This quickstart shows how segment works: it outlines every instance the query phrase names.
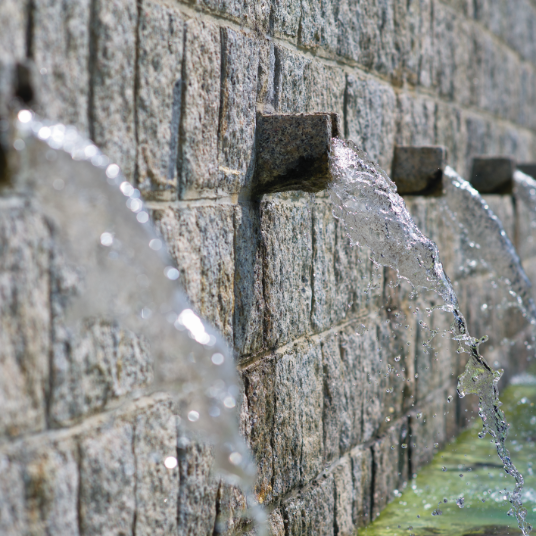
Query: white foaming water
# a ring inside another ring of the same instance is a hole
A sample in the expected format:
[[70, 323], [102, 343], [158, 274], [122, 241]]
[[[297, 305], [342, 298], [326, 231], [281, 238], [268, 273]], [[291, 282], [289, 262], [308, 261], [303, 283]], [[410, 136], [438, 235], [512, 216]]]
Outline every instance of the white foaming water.
[[[523, 478], [513, 464], [505, 444], [508, 428], [500, 404], [497, 386], [501, 373], [491, 369], [479, 353], [479, 345], [486, 339], [478, 340], [468, 334], [465, 320], [459, 309], [457, 298], [451, 284], [442, 267], [437, 246], [420, 232], [407, 210], [403, 200], [397, 193], [395, 184], [351, 142], [333, 138], [330, 159], [330, 166], [333, 178], [330, 190], [335, 215], [345, 224], [349, 236], [353, 243], [370, 249], [376, 262], [395, 269], [400, 277], [409, 281], [414, 287], [434, 290], [442, 297], [444, 304], [441, 308], [454, 314], [452, 330], [455, 339], [461, 343], [460, 349], [470, 354], [464, 373], [459, 377], [458, 392], [461, 397], [467, 394], [478, 394], [480, 402], [479, 413], [484, 424], [480, 437], [490, 434], [507, 473], [514, 477], [516, 485], [509, 497], [512, 508], [509, 514], [515, 515], [523, 534], [528, 534], [532, 528], [526, 521], [527, 512], [522, 503]], [[507, 281], [521, 306], [533, 323], [535, 308], [530, 293], [530, 283], [523, 271], [517, 255], [499, 221], [488, 208], [478, 193], [449, 167], [445, 174], [447, 204], [459, 214], [460, 221], [474, 241], [483, 241], [485, 259], [494, 270]]]
[[[96, 318], [109, 320], [147, 339], [153, 360], [155, 381], [148, 391], [164, 391], [172, 395], [183, 427], [190, 436], [212, 444], [216, 467], [220, 475], [244, 490], [251, 505], [255, 503], [251, 490], [255, 475], [255, 466], [239, 432], [237, 409], [240, 393], [233, 356], [221, 336], [194, 312], [176, 281], [179, 275], [162, 239], [155, 230], [137, 189], [126, 181], [119, 168], [73, 128], [41, 120], [28, 110], [22, 110], [14, 124], [14, 147], [20, 162], [15, 188], [19, 193], [31, 197], [49, 221], [62, 254], [80, 275], [81, 287], [69, 303], [64, 315], [68, 328], [75, 335], [83, 319]], [[257, 523], [259, 535], [265, 532], [265, 516], [260, 507], [253, 507], [250, 513]]]

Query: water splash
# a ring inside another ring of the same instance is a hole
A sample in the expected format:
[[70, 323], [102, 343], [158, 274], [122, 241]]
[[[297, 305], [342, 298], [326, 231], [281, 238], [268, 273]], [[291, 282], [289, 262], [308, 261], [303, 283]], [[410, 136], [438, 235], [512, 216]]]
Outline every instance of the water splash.
[[[440, 261], [437, 246], [420, 232], [406, 208], [404, 201], [397, 193], [396, 186], [385, 173], [351, 142], [333, 138], [330, 157], [330, 166], [333, 178], [330, 193], [334, 206], [334, 213], [344, 224], [353, 244], [367, 246], [372, 252], [375, 261], [396, 270], [399, 277], [408, 280], [413, 287], [435, 290], [445, 302], [441, 309], [454, 313], [453, 336], [460, 344], [459, 349], [469, 353], [470, 357], [464, 372], [459, 378], [458, 391], [461, 397], [473, 393], [479, 395], [483, 432], [491, 434], [506, 472], [515, 478], [516, 485], [509, 497], [512, 507], [510, 513], [515, 515], [523, 534], [528, 534], [532, 528], [525, 520], [527, 512], [521, 501], [523, 478], [513, 464], [505, 444], [508, 427], [500, 407], [497, 385], [501, 374], [491, 369], [479, 352], [479, 345], [485, 340], [472, 338], [467, 330], [466, 322], [460, 311], [456, 295]], [[536, 310], [528, 292], [530, 286], [516, 254], [499, 222], [488, 209], [488, 218], [482, 218], [484, 225], [473, 228], [486, 237], [498, 235], [500, 244], [498, 252], [488, 251], [489, 261], [499, 273], [507, 273], [518, 297], [533, 319]], [[448, 189], [453, 206], [462, 206], [466, 225], [472, 228], [471, 218], [478, 204], [484, 209], [484, 203], [478, 193], [449, 168], [446, 173]]]
[[[155, 381], [149, 391], [166, 391], [172, 395], [182, 426], [190, 436], [212, 444], [217, 471], [230, 483], [240, 486], [248, 495], [248, 503], [256, 504], [251, 492], [255, 475], [255, 466], [239, 432], [237, 410], [240, 392], [233, 356], [220, 335], [194, 312], [177, 283], [179, 273], [168, 254], [164, 243], [151, 223], [149, 212], [140, 198], [140, 192], [125, 180], [119, 167], [102, 154], [97, 147], [71, 127], [44, 121], [28, 110], [21, 110], [14, 122], [13, 145], [18, 171], [15, 183], [17, 194], [27, 196], [48, 219], [67, 262], [74, 266], [81, 278], [81, 288], [69, 303], [64, 315], [68, 328], [74, 335], [85, 318], [106, 318], [146, 338], [154, 361]], [[257, 522], [259, 533], [263, 535], [265, 516], [260, 507], [254, 507], [250, 513]]]

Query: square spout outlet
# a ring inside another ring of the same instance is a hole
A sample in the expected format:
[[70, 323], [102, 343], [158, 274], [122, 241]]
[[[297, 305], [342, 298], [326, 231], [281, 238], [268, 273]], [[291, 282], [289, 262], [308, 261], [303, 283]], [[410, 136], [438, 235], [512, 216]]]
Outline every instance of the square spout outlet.
[[259, 114], [257, 116], [256, 147], [256, 163], [252, 194], [257, 196], [269, 193], [297, 190], [308, 192], [318, 192], [324, 190], [331, 181], [329, 169], [329, 154], [331, 138], [341, 136], [341, 122], [338, 114], [330, 113], [296, 114]]
[[442, 179], [444, 170], [447, 163], [447, 151], [446, 147], [440, 146], [395, 146], [391, 178], [396, 185], [399, 195], [440, 195], [442, 191]]
[[518, 163], [517, 165], [517, 169], [533, 178], [536, 178], [536, 162], [531, 162], [533, 163]]
[[512, 158], [499, 156], [475, 156], [472, 161], [471, 182], [472, 186], [481, 193], [511, 194], [513, 185], [513, 175], [516, 168], [516, 163]]

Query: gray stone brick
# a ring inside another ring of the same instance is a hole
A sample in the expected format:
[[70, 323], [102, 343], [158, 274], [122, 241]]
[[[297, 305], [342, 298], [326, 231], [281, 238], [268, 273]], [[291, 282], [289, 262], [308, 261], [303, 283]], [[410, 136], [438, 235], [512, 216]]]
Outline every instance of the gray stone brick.
[[339, 56], [355, 61], [359, 60], [361, 54], [360, 43], [360, 32], [361, 12], [359, 3], [353, 0], [340, 0], [335, 3], [335, 23], [337, 26], [337, 47], [336, 51]]
[[414, 85], [420, 85], [424, 87], [431, 87], [432, 83], [433, 53], [433, 29], [432, 0], [410, 0], [407, 5], [408, 50], [405, 67], [407, 80]]
[[290, 37], [296, 37], [298, 34], [299, 25], [301, 14], [301, 3], [296, 2], [293, 0], [274, 0], [272, 4], [271, 17], [271, 24], [273, 27], [273, 32], [275, 36]]
[[230, 205], [218, 205], [220, 206], [168, 208], [154, 212], [154, 218], [168, 245], [170, 253], [176, 262], [180, 273], [179, 282], [185, 290], [190, 301], [199, 313], [221, 331], [228, 340], [232, 340], [232, 320], [234, 305], [233, 299], [234, 263], [233, 241], [234, 237], [233, 220], [234, 207]]
[[305, 65], [304, 72], [304, 77], [306, 96], [304, 112], [321, 112], [338, 113], [342, 119], [344, 115], [344, 107], [345, 89], [346, 81], [344, 71], [337, 67], [332, 67], [315, 61]]
[[258, 206], [237, 205], [235, 215], [235, 265], [234, 298], [235, 302], [233, 331], [235, 348], [241, 357], [255, 352], [262, 348], [264, 340], [264, 304], [263, 281], [263, 270], [259, 213]]
[[230, 536], [234, 536], [245, 524], [245, 520], [242, 516], [246, 509], [246, 500], [244, 494], [238, 487], [227, 484], [222, 481], [219, 486], [218, 491], [216, 508], [217, 512], [214, 534]]
[[280, 495], [300, 484], [304, 484], [321, 471], [323, 444], [322, 417], [323, 396], [322, 387], [322, 358], [320, 346], [310, 343], [304, 342], [295, 345], [293, 349], [282, 353], [275, 365], [275, 407], [273, 440], [274, 458], [273, 495]]
[[131, 533], [134, 527], [136, 503], [135, 495], [136, 483], [136, 465], [133, 447], [133, 439], [134, 433], [132, 425], [120, 419], [108, 421], [98, 428], [87, 432], [80, 442], [80, 486], [79, 505], [80, 527], [83, 534], [89, 536], [106, 534], [112, 536]]
[[151, 1], [146, 1], [142, 4], [139, 14], [138, 37], [139, 41], [138, 62], [139, 79], [136, 104], [137, 136], [138, 141], [137, 160], [137, 178], [139, 186], [145, 196], [160, 199], [172, 199], [177, 197], [178, 186], [177, 173], [177, 158], [182, 86], [182, 66], [184, 31], [184, 23], [179, 12]]
[[408, 475], [408, 463], [407, 450], [401, 447], [403, 441], [406, 441], [408, 431], [406, 422], [403, 423], [399, 422], [388, 430], [385, 436], [375, 442], [372, 448], [374, 469], [372, 521], [376, 518], [384, 507], [394, 498], [393, 493], [394, 489], [398, 489], [407, 481]]
[[41, 214], [29, 209], [23, 202], [13, 199], [3, 199], [0, 208], [0, 361], [3, 370], [0, 374], [0, 397], [2, 409], [0, 413], [0, 436], [16, 436], [25, 432], [42, 430], [45, 425], [45, 407], [49, 384], [48, 358], [50, 349], [50, 270], [51, 240], [48, 227]]
[[216, 500], [218, 488], [218, 483], [213, 474], [213, 458], [209, 447], [205, 445], [191, 442], [182, 435], [178, 442], [179, 466], [180, 484], [178, 502], [178, 536], [199, 536], [204, 535], [208, 536], [213, 534], [216, 518]]
[[46, 441], [34, 441], [32, 446], [27, 447], [23, 455], [24, 462], [25, 506], [27, 514], [29, 534], [71, 534], [75, 536], [79, 535], [78, 514], [78, 498], [79, 478], [77, 446], [73, 440], [69, 439], [57, 442]]
[[359, 371], [351, 368], [346, 368], [347, 363], [342, 361], [338, 335], [330, 334], [322, 341], [323, 393], [323, 430], [324, 460], [326, 464], [339, 458], [340, 454], [345, 452], [358, 441], [361, 424], [361, 407], [362, 401], [358, 393], [358, 385], [355, 381], [355, 376], [359, 376]]
[[25, 506], [25, 493], [23, 475], [23, 468], [18, 459], [16, 454], [21, 454], [17, 448], [17, 452], [4, 452], [0, 453], [0, 469], [2, 476], [0, 479], [0, 531], [2, 535], [9, 536], [19, 536], [27, 531]]
[[439, 145], [445, 145], [448, 149], [448, 164], [453, 168], [460, 173], [464, 173], [465, 159], [465, 147], [467, 142], [466, 137], [465, 124], [461, 110], [439, 102], [436, 107], [435, 128], [435, 143]]
[[254, 2], [245, 2], [242, 0], [195, 0], [191, 3], [195, 5], [237, 22], [242, 26], [248, 27], [254, 29], [263, 33], [267, 33], [269, 29], [269, 21], [271, 4], [270, 0], [261, 0]]
[[311, 277], [312, 245], [312, 219], [309, 207], [302, 203], [291, 203], [263, 200], [261, 204], [261, 229], [263, 253], [263, 272], [265, 307], [264, 319], [265, 331], [265, 344], [271, 348], [285, 343], [310, 331], [311, 300], [312, 298]]
[[353, 493], [352, 519], [355, 527], [362, 527], [368, 524], [371, 519], [372, 497], [373, 460], [372, 449], [359, 446], [350, 453], [352, 472]]
[[275, 49], [273, 40], [264, 39], [266, 40], [259, 39], [258, 46], [259, 61], [257, 79], [257, 94], [256, 101], [263, 108], [267, 108], [266, 111], [273, 110], [275, 94], [275, 66], [276, 62], [275, 55]]
[[217, 186], [218, 170], [218, 121], [220, 110], [221, 46], [219, 30], [212, 24], [192, 18], [186, 24], [186, 32], [184, 56], [184, 74], [180, 134], [179, 159], [180, 198], [186, 199], [202, 195], [207, 190], [212, 190]]
[[96, 0], [91, 24], [90, 73], [91, 94], [89, 114], [90, 120], [89, 130], [94, 142], [114, 161], [121, 166], [124, 174], [129, 180], [133, 181], [136, 154], [134, 98], [135, 84], [137, 9], [135, 0]]
[[398, 94], [397, 119], [395, 142], [400, 145], [412, 145], [416, 146], [431, 145], [435, 144], [436, 104], [432, 100], [425, 97], [414, 97], [404, 93]]
[[305, 77], [305, 68], [312, 60], [297, 54], [281, 46], [276, 46], [274, 50], [275, 58], [275, 75], [274, 90], [275, 92], [274, 105], [275, 110], [282, 113], [299, 113], [305, 111], [307, 104], [307, 91]]
[[255, 137], [257, 80], [259, 60], [258, 41], [251, 36], [224, 27], [221, 31], [222, 49], [222, 74], [220, 119], [218, 143], [218, 188], [227, 193], [237, 193], [248, 181], [252, 175], [254, 163], [254, 145]]
[[343, 536], [353, 536], [354, 532], [353, 513], [353, 508], [354, 492], [352, 478], [352, 465], [350, 457], [344, 457], [338, 465], [333, 469], [334, 487], [335, 493], [334, 502], [335, 510], [334, 514], [335, 520], [335, 534]]
[[88, 134], [89, 50], [90, 46], [89, 37], [90, 1], [86, 0], [72, 3], [63, 3], [50, 0], [39, 0], [33, 3], [33, 26], [32, 47], [33, 59], [41, 76], [39, 83], [39, 104], [41, 113], [49, 119], [74, 125], [84, 133]]
[[336, 51], [337, 47], [337, 26], [335, 22], [336, 11], [338, 2], [327, 0], [307, 0], [301, 3], [301, 13], [298, 32], [298, 41], [299, 45], [305, 48], [314, 50], [319, 47], [331, 51]]
[[347, 79], [346, 98], [346, 137], [352, 140], [374, 160], [389, 171], [394, 148], [396, 100], [395, 94], [391, 86], [377, 82], [371, 79], [357, 78], [349, 74]]
[[17, 0], [6, 0], [2, 5], [2, 9], [0, 15], [0, 61], [11, 62], [21, 60], [25, 57], [26, 49], [27, 7], [27, 6]]
[[290, 499], [281, 507], [285, 526], [285, 534], [289, 536], [300, 536], [306, 534], [320, 534], [324, 536], [335, 536], [334, 521], [335, 502], [334, 499], [334, 480], [333, 475], [327, 475], [321, 481], [315, 482], [304, 490], [300, 491], [295, 498]]
[[171, 403], [167, 401], [161, 401], [149, 410], [139, 414], [136, 418], [134, 424], [134, 451], [136, 466], [136, 535], [148, 536], [156, 534], [169, 535], [175, 535], [177, 531], [177, 506], [179, 487], [179, 468], [167, 468], [164, 463], [168, 457], [177, 458], [177, 440], [176, 419], [171, 410]]
[[280, 509], [278, 507], [270, 514], [269, 519], [269, 524], [272, 536], [286, 536], [283, 517]]
[[274, 356], [265, 358], [247, 368], [241, 373], [244, 384], [246, 397], [245, 412], [245, 436], [257, 463], [257, 478], [255, 486], [255, 493], [258, 501], [262, 503], [270, 503], [272, 496], [272, 484], [274, 457], [271, 438], [274, 432], [275, 390], [276, 370], [275, 359]]
[[144, 341], [134, 334], [104, 321], [88, 321], [82, 326], [79, 334], [71, 338], [55, 325], [54, 348], [51, 373], [53, 378], [50, 402], [50, 418], [52, 426], [63, 426], [72, 423], [81, 417], [103, 409], [111, 401], [149, 384], [153, 379], [152, 361]]

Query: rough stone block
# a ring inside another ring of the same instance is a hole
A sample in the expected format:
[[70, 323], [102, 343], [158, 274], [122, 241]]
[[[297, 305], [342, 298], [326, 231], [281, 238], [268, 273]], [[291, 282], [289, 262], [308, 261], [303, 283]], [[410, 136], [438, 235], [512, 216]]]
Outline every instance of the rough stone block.
[[374, 443], [372, 447], [374, 469], [372, 521], [376, 518], [384, 507], [394, 498], [393, 491], [404, 485], [408, 478], [408, 464], [407, 449], [402, 448], [402, 444], [406, 441], [408, 432], [407, 423], [405, 422], [399, 422], [389, 429], [384, 437]]
[[193, 4], [214, 12], [218, 15], [228, 18], [237, 22], [242, 26], [249, 27], [266, 34], [269, 30], [269, 21], [271, 9], [271, 0], [259, 0], [255, 2], [245, 2], [242, 0], [194, 0]]
[[264, 321], [265, 329], [265, 344], [270, 347], [284, 344], [310, 331], [311, 300], [312, 296], [311, 267], [312, 255], [311, 212], [305, 204], [298, 202], [280, 202], [268, 200], [261, 203], [261, 229], [263, 253], [263, 268], [265, 307]]
[[390, 169], [394, 147], [396, 100], [395, 94], [391, 86], [385, 85], [370, 79], [362, 79], [349, 75], [347, 79], [346, 98], [346, 129], [345, 136], [353, 141], [373, 159], [386, 169]]
[[167, 468], [165, 464], [166, 459], [171, 458], [177, 459], [177, 439], [176, 418], [172, 413], [170, 401], [161, 401], [152, 408], [139, 414], [134, 421], [134, 451], [136, 466], [136, 534], [143, 536], [158, 534], [169, 536], [177, 534], [177, 506], [179, 487], [179, 468]]
[[89, 58], [90, 82], [91, 86], [90, 91], [89, 115], [90, 121], [89, 130], [94, 142], [115, 162], [120, 165], [126, 177], [132, 181], [134, 176], [136, 153], [135, 124], [135, 101], [134, 97], [137, 29], [137, 9], [135, 0], [96, 0], [91, 20], [90, 33], [91, 45]]
[[[330, 334], [322, 342], [323, 374], [323, 425], [324, 461], [328, 463], [337, 460], [341, 453], [348, 451], [350, 447], [357, 443], [360, 438], [362, 402], [359, 392], [359, 370], [351, 368], [352, 362], [342, 361], [338, 335]], [[349, 360], [357, 360], [360, 356], [350, 355]], [[343, 351], [348, 352], [349, 345], [347, 341]]]
[[433, 4], [431, 0], [411, 0], [407, 6], [408, 49], [405, 68], [407, 78], [409, 82], [415, 85], [420, 85], [428, 88], [432, 85], [433, 53]]
[[285, 533], [289, 536], [300, 536], [304, 534], [321, 534], [324, 536], [335, 536], [334, 521], [335, 502], [334, 499], [334, 480], [333, 475], [327, 475], [321, 481], [315, 482], [311, 485], [298, 493], [297, 497], [290, 499], [281, 506], [285, 527]]
[[395, 143], [399, 145], [414, 146], [418, 146], [431, 145], [435, 144], [436, 118], [436, 103], [430, 99], [423, 97], [414, 97], [404, 93], [398, 94], [397, 105], [398, 103]]
[[17, 452], [4, 452], [0, 453], [0, 469], [2, 477], [0, 480], [0, 534], [7, 536], [19, 536], [27, 531], [25, 506], [25, 494], [23, 474], [23, 468], [18, 457], [20, 453], [17, 448]]
[[305, 76], [305, 71], [306, 67], [311, 61], [310, 59], [295, 53], [281, 46], [274, 47], [275, 63], [274, 98], [274, 106], [275, 110], [281, 113], [299, 113], [305, 111], [307, 104], [307, 92]]
[[272, 3], [271, 18], [271, 24], [273, 28], [273, 32], [275, 36], [288, 37], [296, 37], [298, 34], [299, 25], [301, 14], [301, 3], [298, 3], [292, 0], [278, 0]]
[[404, 59], [400, 51], [406, 50], [407, 29], [406, 10], [403, 3], [397, 0], [390, 0], [382, 3], [371, 2], [360, 5], [361, 22], [359, 35], [361, 54], [358, 62], [366, 67], [388, 76], [398, 83], [401, 79]]
[[136, 464], [133, 446], [134, 431], [132, 425], [120, 419], [107, 422], [97, 429], [90, 430], [80, 441], [80, 473], [79, 520], [82, 533], [89, 536], [106, 534], [112, 536], [118, 536], [133, 532], [136, 510]]
[[466, 135], [465, 128], [465, 123], [462, 117], [461, 109], [438, 102], [436, 110], [435, 143], [447, 147], [448, 153], [448, 164], [460, 173], [464, 174], [465, 160]]
[[359, 60], [361, 54], [360, 43], [360, 24], [361, 12], [358, 2], [345, 0], [340, 0], [335, 3], [335, 23], [337, 27], [337, 46], [336, 51], [339, 56], [355, 61]]
[[350, 457], [344, 457], [338, 465], [333, 469], [334, 487], [335, 495], [334, 499], [335, 513], [334, 511], [335, 523], [335, 534], [343, 536], [353, 536], [354, 533], [353, 512], [354, 492], [352, 475], [352, 463]]
[[446, 165], [447, 157], [447, 152], [446, 148], [441, 146], [429, 147], [395, 146], [391, 178], [395, 182], [399, 194], [415, 194], [426, 195], [426, 193], [440, 191], [442, 175]]
[[515, 169], [515, 163], [513, 159], [508, 157], [489, 157], [479, 156], [473, 158], [471, 181], [472, 186], [482, 193], [510, 193], [512, 188], [512, 182]]
[[186, 32], [184, 56], [184, 74], [180, 131], [179, 164], [180, 194], [181, 200], [195, 197], [207, 190], [213, 190], [217, 186], [218, 174], [218, 128], [220, 108], [221, 48], [220, 31], [210, 23], [191, 18], [186, 24]]
[[301, 13], [298, 32], [298, 41], [299, 45], [305, 48], [314, 50], [319, 47], [331, 51], [335, 51], [337, 47], [337, 26], [335, 21], [337, 2], [311, 0], [307, 0], [301, 3]]
[[264, 307], [262, 254], [261, 247], [260, 220], [258, 206], [237, 205], [235, 215], [235, 262], [234, 301], [235, 305], [233, 319], [234, 346], [240, 356], [251, 354], [262, 348], [264, 339]]
[[55, 324], [54, 348], [51, 373], [53, 378], [50, 400], [50, 417], [52, 426], [63, 426], [69, 424], [86, 415], [105, 408], [108, 403], [150, 383], [153, 377], [152, 360], [144, 341], [131, 332], [123, 330], [112, 324], [102, 321], [88, 321], [74, 338], [69, 337], [65, 331]]
[[34, 60], [41, 77], [38, 81], [39, 87], [39, 105], [41, 113], [48, 119], [74, 125], [84, 133], [88, 134], [88, 111], [89, 75], [88, 66], [90, 46], [89, 38], [90, 0], [71, 3], [63, 3], [50, 0], [39, 0], [33, 3], [32, 15], [33, 21], [32, 50]]
[[176, 198], [178, 186], [177, 169], [177, 158], [180, 116], [181, 112], [183, 43], [184, 39], [184, 23], [179, 12], [175, 10], [147, 0], [142, 6], [139, 13], [138, 40], [139, 38], [138, 63], [139, 78], [136, 104], [137, 112], [137, 136], [138, 140], [137, 161], [138, 185], [146, 197], [168, 200]]
[[218, 147], [218, 188], [227, 193], [237, 193], [249, 180], [253, 172], [255, 144], [257, 78], [259, 61], [258, 41], [249, 35], [223, 27], [221, 31], [222, 53], [221, 101]]
[[247, 521], [241, 516], [245, 511], [247, 506], [245, 497], [240, 488], [227, 484], [221, 481], [218, 490], [216, 510], [217, 516], [214, 530], [214, 534], [229, 536], [234, 536]]
[[257, 95], [256, 99], [257, 103], [261, 109], [274, 110], [275, 86], [275, 49], [273, 40], [263, 39], [258, 40], [258, 48], [259, 60], [257, 78]]
[[273, 495], [281, 495], [297, 485], [306, 483], [319, 473], [322, 467], [323, 436], [322, 423], [323, 392], [322, 379], [322, 356], [320, 346], [305, 342], [295, 345], [293, 349], [282, 353], [275, 364], [275, 406], [273, 440], [274, 458]]
[[27, 7], [24, 3], [15, 0], [6, 0], [2, 5], [2, 9], [0, 15], [0, 60], [11, 63], [24, 58], [26, 51]]
[[213, 458], [209, 447], [198, 443], [194, 443], [183, 437], [179, 437], [178, 445], [180, 484], [178, 502], [178, 521], [177, 526], [179, 536], [188, 536], [209, 535], [213, 534], [216, 518], [216, 501], [218, 485], [213, 473]]
[[268, 357], [252, 365], [244, 370], [241, 375], [243, 380], [246, 398], [244, 410], [245, 428], [245, 436], [249, 446], [254, 454], [257, 465], [257, 478], [255, 489], [257, 500], [262, 504], [270, 502], [272, 496], [273, 454], [271, 438], [274, 432], [275, 390], [276, 367], [275, 369], [275, 357]]
[[25, 506], [29, 534], [79, 534], [78, 515], [78, 497], [79, 477], [77, 447], [73, 439], [55, 442], [46, 440], [27, 445], [22, 456], [24, 461]]
[[353, 450], [350, 455], [352, 466], [352, 478], [354, 494], [353, 495], [352, 518], [355, 527], [362, 527], [368, 524], [371, 520], [373, 468], [373, 455], [371, 449], [360, 446]]
[[45, 425], [45, 407], [49, 384], [48, 362], [50, 347], [50, 275], [51, 239], [48, 226], [40, 214], [30, 209], [21, 201], [6, 198], [1, 200], [0, 209], [0, 404], [0, 436], [15, 436], [25, 432], [42, 430]]
[[201, 315], [223, 333], [228, 340], [232, 340], [234, 263], [233, 243], [234, 235], [233, 223], [234, 207], [230, 205], [217, 205], [219, 206], [168, 208], [154, 212], [154, 219], [168, 245], [170, 253], [177, 263], [180, 274], [179, 281], [192, 304]]

